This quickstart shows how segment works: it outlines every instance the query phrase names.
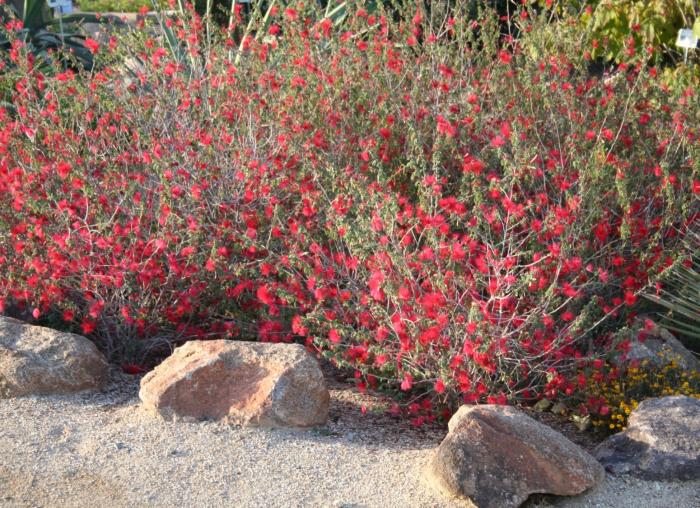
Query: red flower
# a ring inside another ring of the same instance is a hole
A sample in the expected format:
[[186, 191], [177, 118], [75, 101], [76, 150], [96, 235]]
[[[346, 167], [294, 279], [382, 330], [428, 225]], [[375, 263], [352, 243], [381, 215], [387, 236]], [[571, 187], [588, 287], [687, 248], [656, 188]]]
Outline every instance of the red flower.
[[501, 50], [499, 53], [499, 59], [502, 63], [507, 64], [511, 62], [512, 58], [512, 54], [509, 52], [505, 50]]
[[95, 40], [91, 38], [86, 38], [84, 42], [85, 47], [93, 54], [97, 54], [99, 47], [99, 43]]
[[496, 148], [504, 146], [506, 142], [504, 138], [499, 135], [495, 135], [491, 140], [491, 145]]
[[94, 321], [88, 320], [84, 320], [81, 325], [82, 332], [85, 336], [91, 333], [96, 329], [96, 325]]
[[65, 179], [69, 176], [72, 169], [72, 165], [70, 163], [64, 162], [59, 162], [56, 167], [57, 172], [59, 176], [61, 179]]
[[284, 330], [282, 325], [279, 321], [271, 320], [259, 322], [258, 331], [258, 339], [262, 342], [272, 342], [277, 343], [283, 340], [289, 340], [289, 338], [285, 336]]
[[337, 330], [332, 328], [329, 332], [328, 337], [331, 342], [336, 344], [341, 342], [341, 337]]
[[425, 346], [429, 344], [438, 340], [440, 336], [441, 332], [441, 327], [436, 325], [431, 327], [430, 327], [425, 330], [420, 334], [419, 341], [421, 344]]
[[463, 172], [468, 173], [481, 174], [485, 167], [484, 163], [468, 154], [466, 154], [463, 159], [462, 168]]
[[126, 373], [131, 375], [135, 375], [143, 373], [147, 371], [146, 367], [138, 364], [131, 363], [121, 364], [122, 371]]
[[256, 292], [256, 296], [262, 303], [267, 305], [271, 305], [275, 303], [276, 298], [273, 292], [271, 292], [267, 285], [263, 285], [258, 288]]
[[401, 386], [401, 390], [406, 391], [410, 390], [412, 386], [413, 380], [412, 376], [410, 374], [406, 373], [402, 381]]

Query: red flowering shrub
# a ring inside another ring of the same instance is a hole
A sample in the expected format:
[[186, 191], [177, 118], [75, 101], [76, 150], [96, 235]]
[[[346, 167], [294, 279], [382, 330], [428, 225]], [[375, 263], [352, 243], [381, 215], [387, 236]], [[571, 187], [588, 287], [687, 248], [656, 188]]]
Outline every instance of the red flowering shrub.
[[7, 304], [21, 305], [36, 317], [58, 313], [113, 354], [134, 361], [145, 347], [188, 339], [226, 336], [273, 341], [302, 339], [342, 366], [354, 368], [359, 385], [404, 391], [412, 413], [430, 415], [459, 403], [572, 394], [595, 359], [615, 347], [601, 329], [612, 319], [622, 319], [642, 292], [674, 258], [673, 245], [698, 214], [698, 99], [695, 90], [671, 91], [657, 82], [655, 68], [621, 68], [612, 76], [590, 77], [576, 40], [549, 40], [541, 35], [557, 32], [524, 9], [512, 19], [520, 25], [520, 39], [500, 38], [498, 19], [488, 14], [477, 23], [456, 9], [450, 17], [425, 19], [420, 11], [400, 24], [358, 8], [342, 28], [302, 7], [273, 12], [269, 33], [248, 37], [239, 45], [224, 34], [209, 34], [196, 16], [171, 21], [173, 39], [139, 33], [110, 40], [110, 48], [129, 55], [129, 74], [122, 58], [96, 47], [103, 69], [88, 76], [63, 72], [49, 79], [33, 69], [24, 48], [16, 47], [12, 109], [1, 108], [0, 157], [0, 292]]

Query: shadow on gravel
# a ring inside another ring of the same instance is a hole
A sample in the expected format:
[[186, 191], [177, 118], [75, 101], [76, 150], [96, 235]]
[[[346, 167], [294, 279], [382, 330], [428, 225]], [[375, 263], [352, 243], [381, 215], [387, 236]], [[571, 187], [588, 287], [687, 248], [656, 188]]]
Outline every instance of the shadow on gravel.
[[[123, 487], [106, 481], [101, 477], [87, 471], [76, 469], [69, 470], [60, 475], [50, 475], [42, 472], [18, 470], [0, 466], [0, 505], [15, 506], [47, 507], [54, 506], [107, 506], [112, 507], [129, 505]], [[86, 502], [85, 495], [89, 492], [90, 501]]]
[[[395, 416], [387, 411], [393, 401], [384, 395], [371, 393], [360, 393], [351, 382], [331, 376], [326, 373], [331, 398], [328, 422], [323, 426], [307, 429], [260, 429], [260, 431], [288, 434], [290, 439], [316, 441], [341, 442], [345, 445], [393, 450], [422, 450], [436, 447], [446, 435], [446, 426], [438, 423], [430, 423], [419, 426], [413, 426], [408, 418]], [[140, 413], [138, 394], [141, 375], [127, 375], [117, 367], [113, 367], [110, 372], [109, 380], [104, 389], [98, 392], [84, 392], [70, 395], [45, 397], [48, 404], [73, 405], [103, 413], [121, 412], [125, 410], [135, 416]], [[218, 424], [210, 421], [189, 423], [183, 421], [167, 425], [190, 426], [202, 426], [202, 431], [214, 427], [220, 432], [243, 430], [235, 425]], [[133, 407], [133, 413], [126, 408]], [[253, 429], [244, 429], [247, 433]]]

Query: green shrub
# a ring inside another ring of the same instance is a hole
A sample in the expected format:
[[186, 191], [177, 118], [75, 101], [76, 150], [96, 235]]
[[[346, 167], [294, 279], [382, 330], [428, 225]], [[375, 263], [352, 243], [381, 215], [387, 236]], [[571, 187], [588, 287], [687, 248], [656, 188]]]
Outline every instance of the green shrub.
[[78, 5], [83, 12], [138, 12], [145, 7], [149, 10], [153, 10], [153, 4], [151, 0], [78, 0]]
[[700, 18], [700, 12], [696, 0], [591, 0], [561, 2], [570, 15], [576, 16], [580, 22], [580, 30], [591, 30], [593, 46], [590, 50], [593, 58], [601, 57], [607, 60], [618, 62], [627, 62], [638, 59], [661, 58], [679, 54], [675, 42], [679, 28], [692, 28], [696, 19]]

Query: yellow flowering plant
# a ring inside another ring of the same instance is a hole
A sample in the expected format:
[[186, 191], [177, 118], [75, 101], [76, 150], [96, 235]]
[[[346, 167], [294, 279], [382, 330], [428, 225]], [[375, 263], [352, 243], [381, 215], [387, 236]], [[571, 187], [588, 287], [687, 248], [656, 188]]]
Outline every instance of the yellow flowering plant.
[[700, 372], [686, 370], [679, 365], [678, 359], [670, 353], [662, 351], [659, 355], [663, 361], [659, 366], [647, 360], [622, 368], [607, 364], [608, 374], [602, 381], [591, 378], [587, 387], [589, 400], [597, 400], [599, 409], [592, 417], [591, 422], [594, 427], [612, 432], [618, 432], [626, 428], [630, 414], [642, 400], [655, 397], [678, 395], [686, 395], [700, 399]]

